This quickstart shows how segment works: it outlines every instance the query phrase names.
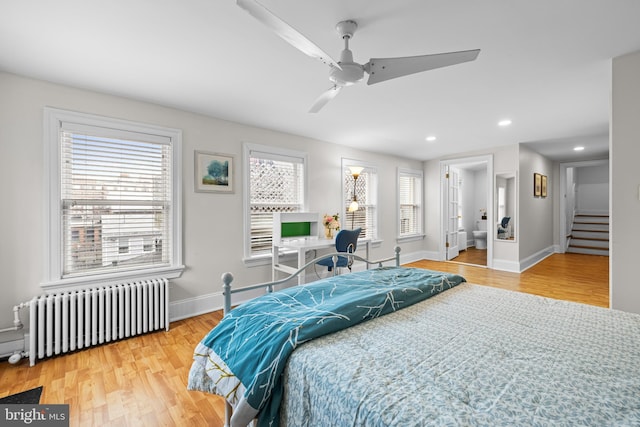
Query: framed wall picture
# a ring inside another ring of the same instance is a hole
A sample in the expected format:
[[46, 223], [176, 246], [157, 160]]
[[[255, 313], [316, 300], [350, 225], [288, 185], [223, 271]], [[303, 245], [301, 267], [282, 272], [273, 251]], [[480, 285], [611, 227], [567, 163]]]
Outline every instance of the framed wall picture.
[[538, 173], [534, 173], [534, 197], [540, 197], [541, 195], [542, 181], [542, 175]]
[[541, 197], [547, 197], [547, 177], [546, 175], [542, 175], [541, 178]]
[[194, 188], [196, 192], [229, 193], [234, 193], [234, 155], [218, 153], [210, 153], [199, 151], [195, 151], [195, 165], [194, 163], [195, 177]]

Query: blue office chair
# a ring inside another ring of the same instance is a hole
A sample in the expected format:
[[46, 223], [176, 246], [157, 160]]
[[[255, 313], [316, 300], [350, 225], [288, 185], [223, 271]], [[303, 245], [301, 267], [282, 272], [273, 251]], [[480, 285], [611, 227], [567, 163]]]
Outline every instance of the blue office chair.
[[501, 222], [498, 226], [497, 233], [498, 231], [498, 239], [508, 239], [511, 237], [510, 222], [511, 217], [504, 217]]
[[[336, 236], [335, 242], [336, 252], [354, 253], [356, 251], [358, 238], [361, 232], [361, 227], [354, 230], [340, 230]], [[338, 267], [348, 267], [350, 271], [354, 260], [350, 257], [343, 256], [339, 256], [336, 265]], [[333, 268], [333, 258], [326, 258], [317, 262], [318, 265], [326, 266], [331, 272]]]

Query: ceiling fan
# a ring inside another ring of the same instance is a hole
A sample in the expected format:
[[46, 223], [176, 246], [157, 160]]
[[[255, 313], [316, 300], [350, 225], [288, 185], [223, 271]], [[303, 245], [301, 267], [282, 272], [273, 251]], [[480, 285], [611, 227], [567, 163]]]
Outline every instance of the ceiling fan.
[[357, 28], [357, 23], [352, 20], [341, 21], [336, 26], [337, 32], [344, 41], [345, 46], [340, 55], [340, 61], [336, 62], [327, 54], [307, 38], [255, 0], [237, 0], [237, 5], [246, 11], [272, 30], [279, 36], [298, 49], [309, 56], [318, 59], [330, 67], [329, 76], [332, 86], [315, 100], [309, 112], [316, 113], [338, 94], [342, 88], [357, 83], [363, 79], [365, 71], [369, 76], [367, 81], [368, 85], [407, 75], [475, 60], [479, 53], [480, 49], [416, 56], [392, 58], [371, 58], [366, 64], [362, 65], [353, 61], [353, 55], [349, 47], [349, 41], [353, 36]]

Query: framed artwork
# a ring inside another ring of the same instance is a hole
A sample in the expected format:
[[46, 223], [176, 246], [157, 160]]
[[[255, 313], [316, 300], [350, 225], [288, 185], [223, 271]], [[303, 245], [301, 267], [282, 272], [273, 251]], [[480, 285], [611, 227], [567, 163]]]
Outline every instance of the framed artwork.
[[195, 151], [195, 165], [194, 163], [195, 177], [194, 188], [196, 192], [229, 193], [234, 193], [234, 155], [218, 153], [210, 153], [199, 151]]
[[541, 195], [542, 181], [542, 175], [537, 173], [534, 173], [534, 197], [540, 197]]
[[547, 197], [547, 177], [546, 175], [542, 175], [541, 180], [541, 197]]

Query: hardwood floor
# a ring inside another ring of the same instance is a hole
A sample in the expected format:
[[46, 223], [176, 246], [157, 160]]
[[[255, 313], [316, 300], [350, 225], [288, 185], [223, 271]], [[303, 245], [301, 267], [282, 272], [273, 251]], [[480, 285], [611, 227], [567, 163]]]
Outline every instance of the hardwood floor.
[[475, 247], [468, 247], [465, 251], [460, 251], [458, 256], [451, 261], [452, 262], [462, 263], [469, 264], [485, 266], [487, 265], [487, 250], [476, 249]]
[[224, 403], [222, 398], [204, 393], [187, 391], [186, 386], [194, 348], [207, 332], [221, 320], [221, 311], [211, 313], [172, 323], [169, 332], [156, 332], [40, 361], [30, 368], [26, 359], [16, 367], [5, 362], [0, 364], [0, 397], [30, 389], [42, 385], [43, 389], [41, 404], [69, 404], [70, 426], [222, 426], [224, 418]]
[[604, 307], [609, 307], [609, 257], [605, 256], [574, 254], [554, 254], [522, 273], [511, 273], [480, 267], [451, 262], [442, 262], [422, 260], [405, 265], [455, 273], [464, 276], [468, 282], [496, 287], [554, 298]]
[[[169, 332], [157, 332], [44, 360], [30, 368], [26, 360], [16, 366], [0, 362], [0, 397], [27, 390], [39, 386], [44, 386], [41, 402], [49, 404], [70, 404], [70, 426], [223, 426], [224, 405], [221, 397], [185, 390], [194, 347], [208, 331], [219, 322], [221, 315], [219, 311], [172, 323]], [[463, 275], [469, 282], [606, 307], [608, 306], [608, 257], [576, 254], [555, 254], [520, 275], [450, 262], [419, 261], [408, 265], [416, 267], [452, 272]]]

